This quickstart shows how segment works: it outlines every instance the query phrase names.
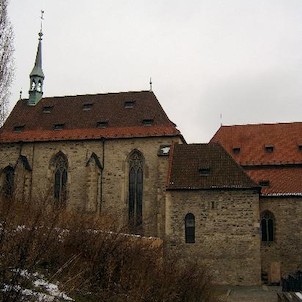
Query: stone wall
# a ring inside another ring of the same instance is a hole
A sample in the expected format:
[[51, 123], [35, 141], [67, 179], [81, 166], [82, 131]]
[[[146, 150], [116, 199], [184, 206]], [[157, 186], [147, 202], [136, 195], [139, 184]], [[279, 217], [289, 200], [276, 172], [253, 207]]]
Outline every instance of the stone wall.
[[[165, 185], [168, 166], [167, 156], [158, 156], [158, 152], [161, 145], [167, 145], [180, 141], [179, 137], [148, 137], [150, 138], [99, 140], [89, 141], [68, 141], [14, 144], [0, 144], [0, 168], [4, 169], [8, 164], [15, 167], [20, 155], [26, 156], [32, 172], [26, 172], [26, 179], [22, 182], [19, 165], [15, 170], [18, 187], [20, 188], [20, 183], [24, 183], [19, 191], [18, 196], [28, 196], [32, 199], [39, 198], [53, 197], [54, 187], [54, 173], [50, 160], [59, 152], [65, 153], [68, 162], [67, 208], [85, 212], [94, 213], [104, 212], [111, 214], [118, 225], [122, 227], [128, 225], [128, 157], [132, 150], [139, 150], [144, 158], [143, 208], [143, 233], [148, 236], [158, 236], [162, 231], [162, 221], [164, 217], [164, 207], [158, 205], [163, 203], [163, 192]], [[96, 155], [99, 161], [101, 168], [91, 159], [92, 152]], [[3, 176], [1, 186], [3, 184]]]
[[283, 276], [298, 269], [302, 270], [302, 227], [301, 229], [302, 221], [302, 197], [261, 197], [260, 202], [260, 213], [268, 210], [273, 214], [275, 219], [274, 224], [274, 242], [261, 242], [261, 259], [263, 272], [269, 274], [270, 269], [272, 264], [277, 262], [280, 263], [281, 273]]
[[[251, 190], [209, 190], [205, 191], [197, 190], [184, 190], [180, 191], [168, 191], [166, 203], [166, 253], [176, 253], [184, 262], [193, 260], [205, 265], [209, 268], [215, 282], [220, 283], [248, 285], [260, 283], [261, 274], [260, 261], [259, 211], [259, 197], [258, 193]], [[187, 213], [192, 213], [195, 217], [195, 243], [185, 243], [185, 227], [184, 220]]]

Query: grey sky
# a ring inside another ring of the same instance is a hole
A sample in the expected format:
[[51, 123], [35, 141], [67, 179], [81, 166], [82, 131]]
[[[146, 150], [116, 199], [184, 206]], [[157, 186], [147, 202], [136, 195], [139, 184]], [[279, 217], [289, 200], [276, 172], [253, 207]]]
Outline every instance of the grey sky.
[[149, 78], [152, 77], [154, 91], [171, 120], [176, 123], [188, 142], [207, 142], [220, 126], [222, 113], [222, 123], [226, 125], [233, 124], [294, 121], [301, 121], [302, 79], [302, 0], [148, 0], [39, 0], [11, 0], [9, 11], [15, 34], [16, 77], [13, 85], [11, 102], [13, 106], [19, 97], [19, 92], [22, 87], [24, 97], [28, 97], [29, 77], [34, 61], [40, 24], [40, 9], [45, 10], [43, 30], [43, 69], [46, 77], [44, 84], [44, 96], [50, 96], [99, 93], [149, 89]]

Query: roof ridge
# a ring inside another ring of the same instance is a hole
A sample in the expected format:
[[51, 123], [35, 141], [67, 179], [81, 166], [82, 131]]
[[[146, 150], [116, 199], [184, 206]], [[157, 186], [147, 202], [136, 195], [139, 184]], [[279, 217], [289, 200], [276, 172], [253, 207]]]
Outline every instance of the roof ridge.
[[66, 95], [48, 96], [42, 98], [45, 99], [61, 98], [70, 97], [76, 97], [91, 96], [108, 95], [120, 94], [137, 93], [144, 93], [148, 92], [149, 93], [154, 94], [153, 91], [145, 90], [140, 90], [134, 91], [136, 90], [131, 91], [131, 90], [129, 91], [124, 91], [112, 92], [96, 93], [78, 94], [70, 95]]
[[239, 127], [259, 126], [266, 126], [283, 125], [300, 124], [302, 124], [302, 122], [298, 121], [293, 121], [295, 122], [277, 122], [275, 123], [271, 122], [255, 123], [239, 124], [223, 125], [222, 124], [220, 128], [224, 128]]

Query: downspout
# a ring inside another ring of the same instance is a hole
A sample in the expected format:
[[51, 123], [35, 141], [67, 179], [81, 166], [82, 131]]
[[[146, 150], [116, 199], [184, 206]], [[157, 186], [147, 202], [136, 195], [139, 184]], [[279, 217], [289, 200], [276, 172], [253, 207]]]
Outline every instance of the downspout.
[[105, 138], [103, 137], [101, 137], [102, 149], [102, 165], [100, 184], [100, 206], [99, 210], [101, 214], [103, 199], [103, 175], [105, 159]]
[[30, 199], [32, 202], [33, 188], [33, 181], [34, 165], [35, 149], [35, 144], [33, 141], [32, 156], [32, 164], [31, 169], [32, 167], [31, 177], [30, 192]]

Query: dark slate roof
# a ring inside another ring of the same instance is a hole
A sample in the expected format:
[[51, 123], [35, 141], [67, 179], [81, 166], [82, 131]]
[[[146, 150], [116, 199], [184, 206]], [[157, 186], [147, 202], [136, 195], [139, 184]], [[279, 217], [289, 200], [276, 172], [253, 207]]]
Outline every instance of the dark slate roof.
[[211, 143], [209, 144], [175, 144], [170, 153], [170, 169], [168, 181], [168, 189], [227, 189], [239, 189], [258, 188], [259, 186], [250, 179], [244, 171], [219, 144]]
[[222, 126], [217, 132], [211, 140], [211, 142], [219, 142], [240, 165], [242, 165], [247, 173], [256, 183], [269, 181], [268, 185], [262, 187], [261, 194], [264, 196], [302, 196], [302, 122], [296, 122], [294, 123], [255, 124], [228, 126]]
[[162, 108], [153, 92], [147, 91], [140, 91], [138, 92], [128, 92], [88, 95], [82, 95], [58, 97], [48, 97], [44, 98], [35, 106], [27, 106], [28, 99], [19, 100], [0, 131], [0, 142], [37, 141], [60, 140], [95, 139], [102, 138], [119, 138], [181, 135], [175, 124], [171, 122]]

